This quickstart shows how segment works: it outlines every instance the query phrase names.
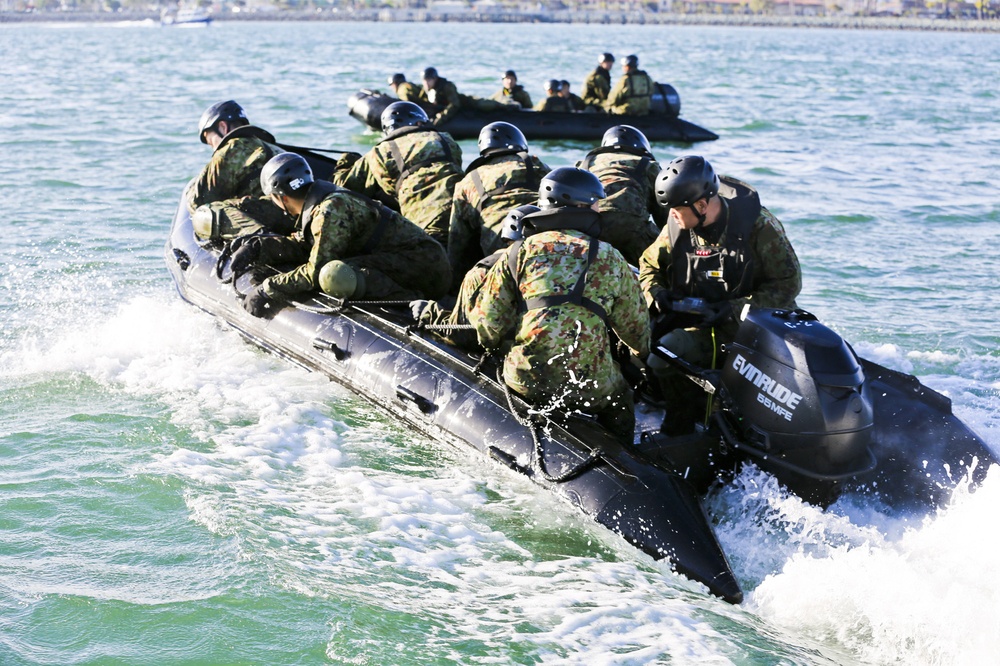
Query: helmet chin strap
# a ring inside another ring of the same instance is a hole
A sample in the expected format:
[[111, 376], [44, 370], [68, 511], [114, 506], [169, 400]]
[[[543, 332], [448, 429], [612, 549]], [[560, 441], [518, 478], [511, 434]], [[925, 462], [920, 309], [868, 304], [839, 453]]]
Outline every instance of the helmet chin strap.
[[700, 213], [694, 204], [698, 202], [693, 202], [690, 206], [693, 213], [698, 221], [698, 224], [693, 228], [703, 227], [707, 218], [707, 206], [705, 213]]

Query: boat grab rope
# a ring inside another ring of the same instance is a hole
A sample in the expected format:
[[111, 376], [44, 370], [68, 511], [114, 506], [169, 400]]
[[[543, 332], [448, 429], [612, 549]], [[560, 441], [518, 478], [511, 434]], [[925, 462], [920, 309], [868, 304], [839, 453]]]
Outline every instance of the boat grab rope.
[[497, 380], [502, 388], [510, 412], [518, 423], [530, 430], [534, 446], [534, 467], [542, 476], [545, 480], [554, 483], [564, 483], [576, 478], [588, 470], [603, 458], [603, 454], [597, 449], [592, 449], [587, 458], [562, 474], [554, 476], [549, 473], [544, 458], [544, 447], [538, 432], [542, 424], [537, 420], [538, 414], [529, 412], [527, 416], [522, 416], [518, 413], [509, 388], [502, 377], [502, 365], [497, 367]]

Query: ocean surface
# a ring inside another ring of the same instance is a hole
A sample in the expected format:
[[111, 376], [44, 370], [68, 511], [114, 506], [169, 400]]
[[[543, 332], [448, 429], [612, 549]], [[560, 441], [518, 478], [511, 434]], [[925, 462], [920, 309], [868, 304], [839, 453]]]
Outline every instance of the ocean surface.
[[[953, 399], [955, 412], [993, 446], [1000, 446], [1000, 198], [995, 178], [1000, 161], [1000, 39], [998, 35], [695, 27], [313, 23], [219, 23], [203, 30], [128, 24], [0, 25], [0, 546], [0, 664], [740, 664], [987, 664], [1000, 655], [1000, 469], [973, 493], [960, 484], [950, 504], [928, 515], [898, 515], [845, 498], [824, 512], [788, 495], [768, 476], [751, 468], [706, 500], [747, 598], [732, 607], [640, 553], [527, 480], [395, 422], [339, 386], [259, 351], [178, 297], [164, 264], [164, 242], [181, 190], [211, 154], [197, 139], [198, 116], [210, 103], [234, 97], [254, 121], [290, 144], [364, 151], [376, 140], [345, 112], [347, 95], [402, 70], [413, 80], [430, 64], [469, 94], [490, 95], [504, 69], [513, 67], [536, 100], [547, 78], [567, 78], [577, 91], [600, 51], [639, 55], [643, 69], [680, 90], [685, 118], [719, 132], [719, 141], [695, 146], [654, 144], [661, 162], [692, 152], [706, 155], [720, 171], [749, 181], [783, 222], [804, 267], [801, 304], [851, 341], [863, 355], [913, 375]], [[572, 165], [593, 143], [535, 141], [531, 148], [552, 166]], [[475, 143], [462, 142], [468, 164]]]

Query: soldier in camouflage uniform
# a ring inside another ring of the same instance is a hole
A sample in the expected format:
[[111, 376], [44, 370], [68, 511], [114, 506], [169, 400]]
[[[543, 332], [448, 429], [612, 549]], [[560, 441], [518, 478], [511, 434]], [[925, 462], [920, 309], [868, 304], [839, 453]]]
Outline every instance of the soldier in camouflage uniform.
[[660, 228], [666, 223], [667, 211], [657, 204], [654, 192], [655, 181], [661, 167], [653, 157], [649, 142], [641, 131], [629, 125], [619, 125], [606, 130], [600, 147], [592, 150], [577, 166], [595, 174], [603, 184], [607, 196], [599, 202], [598, 209], [602, 216], [603, 228], [600, 238], [617, 248], [631, 265], [638, 265], [640, 255], [657, 238]]
[[[481, 287], [489, 270], [499, 261], [505, 257], [507, 249], [511, 243], [522, 239], [522, 220], [525, 215], [541, 210], [536, 206], [529, 204], [520, 206], [510, 211], [504, 218], [499, 232], [501, 245], [496, 251], [480, 260], [463, 275], [454, 306], [450, 310], [437, 301], [416, 300], [411, 303], [411, 312], [415, 321], [421, 326], [452, 326], [469, 324], [468, 314], [476, 300]], [[432, 332], [451, 344], [472, 351], [479, 350], [478, 340], [474, 331], [465, 329], [449, 329], [435, 330], [431, 328]]]
[[503, 365], [504, 380], [511, 389], [537, 405], [560, 410], [580, 410], [591, 414], [625, 444], [634, 441], [635, 416], [632, 393], [613, 357], [609, 328], [635, 353], [646, 354], [649, 342], [648, 312], [638, 282], [627, 264], [615, 248], [595, 238], [601, 222], [594, 205], [605, 194], [599, 181], [587, 171], [564, 166], [549, 173], [539, 188], [539, 212], [523, 217], [525, 240], [510, 247], [505, 258], [491, 268], [468, 317], [485, 349], [497, 350], [512, 332], [515, 337]]
[[566, 80], [561, 80], [560, 85], [559, 96], [566, 100], [572, 112], [582, 112], [586, 110], [587, 106], [581, 97], [571, 92], [570, 82]]
[[568, 112], [572, 111], [569, 101], [559, 95], [561, 87], [560, 81], [553, 79], [546, 83], [545, 91], [547, 96], [541, 101], [535, 105], [534, 110], [540, 112]]
[[605, 110], [610, 114], [648, 115], [652, 104], [652, 98], [656, 84], [649, 75], [638, 67], [638, 57], [630, 54], [623, 63], [624, 74], [609, 94], [604, 106]]
[[434, 105], [436, 112], [432, 121], [434, 125], [441, 125], [462, 108], [462, 99], [453, 83], [446, 79], [439, 76], [435, 67], [427, 67], [423, 73], [423, 81], [422, 100]]
[[423, 100], [422, 89], [413, 83], [406, 81], [405, 75], [401, 73], [396, 73], [388, 78], [388, 84], [390, 88], [400, 101], [408, 101], [418, 103]]
[[500, 231], [505, 215], [513, 208], [536, 201], [539, 183], [551, 169], [536, 157], [528, 154], [528, 145], [523, 133], [515, 126], [505, 122], [487, 124], [480, 132], [478, 142], [480, 157], [470, 164], [463, 179], [456, 186], [453, 198], [448, 241], [448, 253], [454, 279], [460, 279], [480, 259], [492, 253], [501, 246]]
[[259, 178], [262, 167], [271, 157], [284, 151], [275, 144], [275, 138], [263, 129], [250, 125], [243, 108], [233, 100], [213, 104], [203, 113], [199, 123], [199, 139], [213, 148], [213, 156], [199, 175], [187, 188], [184, 197], [196, 234], [202, 239], [228, 239], [266, 227], [280, 233], [288, 233], [291, 229], [292, 220], [261, 194]]
[[443, 296], [450, 282], [450, 275], [443, 247], [399, 214], [365, 196], [338, 187], [331, 183], [314, 180], [307, 162], [295, 153], [284, 153], [270, 160], [261, 173], [263, 191], [298, 220], [298, 229], [293, 238], [257, 237], [245, 243], [232, 255], [231, 266], [236, 273], [257, 261], [286, 263], [297, 255], [302, 264], [292, 270], [269, 277], [246, 296], [243, 306], [255, 316], [264, 316], [294, 296], [319, 288], [337, 298], [410, 299]]
[[611, 78], [610, 71], [613, 66], [615, 59], [611, 53], [603, 53], [599, 58], [598, 66], [584, 79], [582, 99], [587, 106], [603, 112], [605, 102], [611, 89]]
[[428, 125], [427, 116], [419, 106], [410, 102], [393, 102], [382, 112], [381, 121], [385, 137], [364, 156], [348, 168], [340, 160], [331, 180], [338, 185], [383, 201], [388, 198], [396, 201], [403, 216], [418, 226], [444, 245], [447, 241], [454, 189], [462, 174], [462, 160], [461, 147], [446, 133], [438, 131]]
[[532, 102], [529, 93], [525, 90], [523, 86], [518, 84], [516, 73], [512, 70], [507, 70], [502, 78], [503, 88], [489, 99], [509, 105], [516, 105], [521, 108], [528, 109], [532, 108]]
[[[669, 331], [656, 343], [699, 367], [721, 368], [721, 347], [734, 339], [743, 307], [795, 308], [795, 299], [801, 289], [801, 272], [798, 260], [780, 222], [761, 204], [755, 189], [733, 178], [716, 176], [712, 166], [700, 156], [685, 156], [672, 161], [663, 169], [656, 182], [657, 201], [670, 210], [668, 223], [640, 260], [640, 278], [647, 301], [658, 316], [657, 332]], [[668, 410], [662, 431], [673, 436], [691, 432], [697, 422], [705, 419], [709, 405], [705, 394], [677, 369], [654, 354], [647, 363], [659, 382]]]

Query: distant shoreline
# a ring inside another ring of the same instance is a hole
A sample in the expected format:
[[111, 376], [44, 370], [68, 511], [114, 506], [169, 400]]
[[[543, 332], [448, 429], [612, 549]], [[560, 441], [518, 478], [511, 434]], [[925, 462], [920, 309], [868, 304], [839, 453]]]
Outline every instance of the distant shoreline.
[[[481, 13], [473, 11], [446, 13], [436, 13], [425, 10], [384, 9], [372, 10], [313, 12], [305, 11], [283, 11], [214, 15], [212, 21], [223, 22], [267, 21], [356, 21], [389, 22], [518, 23], [557, 23], [631, 25], [683, 25], [846, 29], [1000, 33], [1000, 20], [944, 19], [897, 17], [733, 15], [590, 11], [557, 11], [541, 14], [522, 12]], [[0, 23], [41, 23], [159, 21], [161, 16], [154, 12], [0, 12]]]

